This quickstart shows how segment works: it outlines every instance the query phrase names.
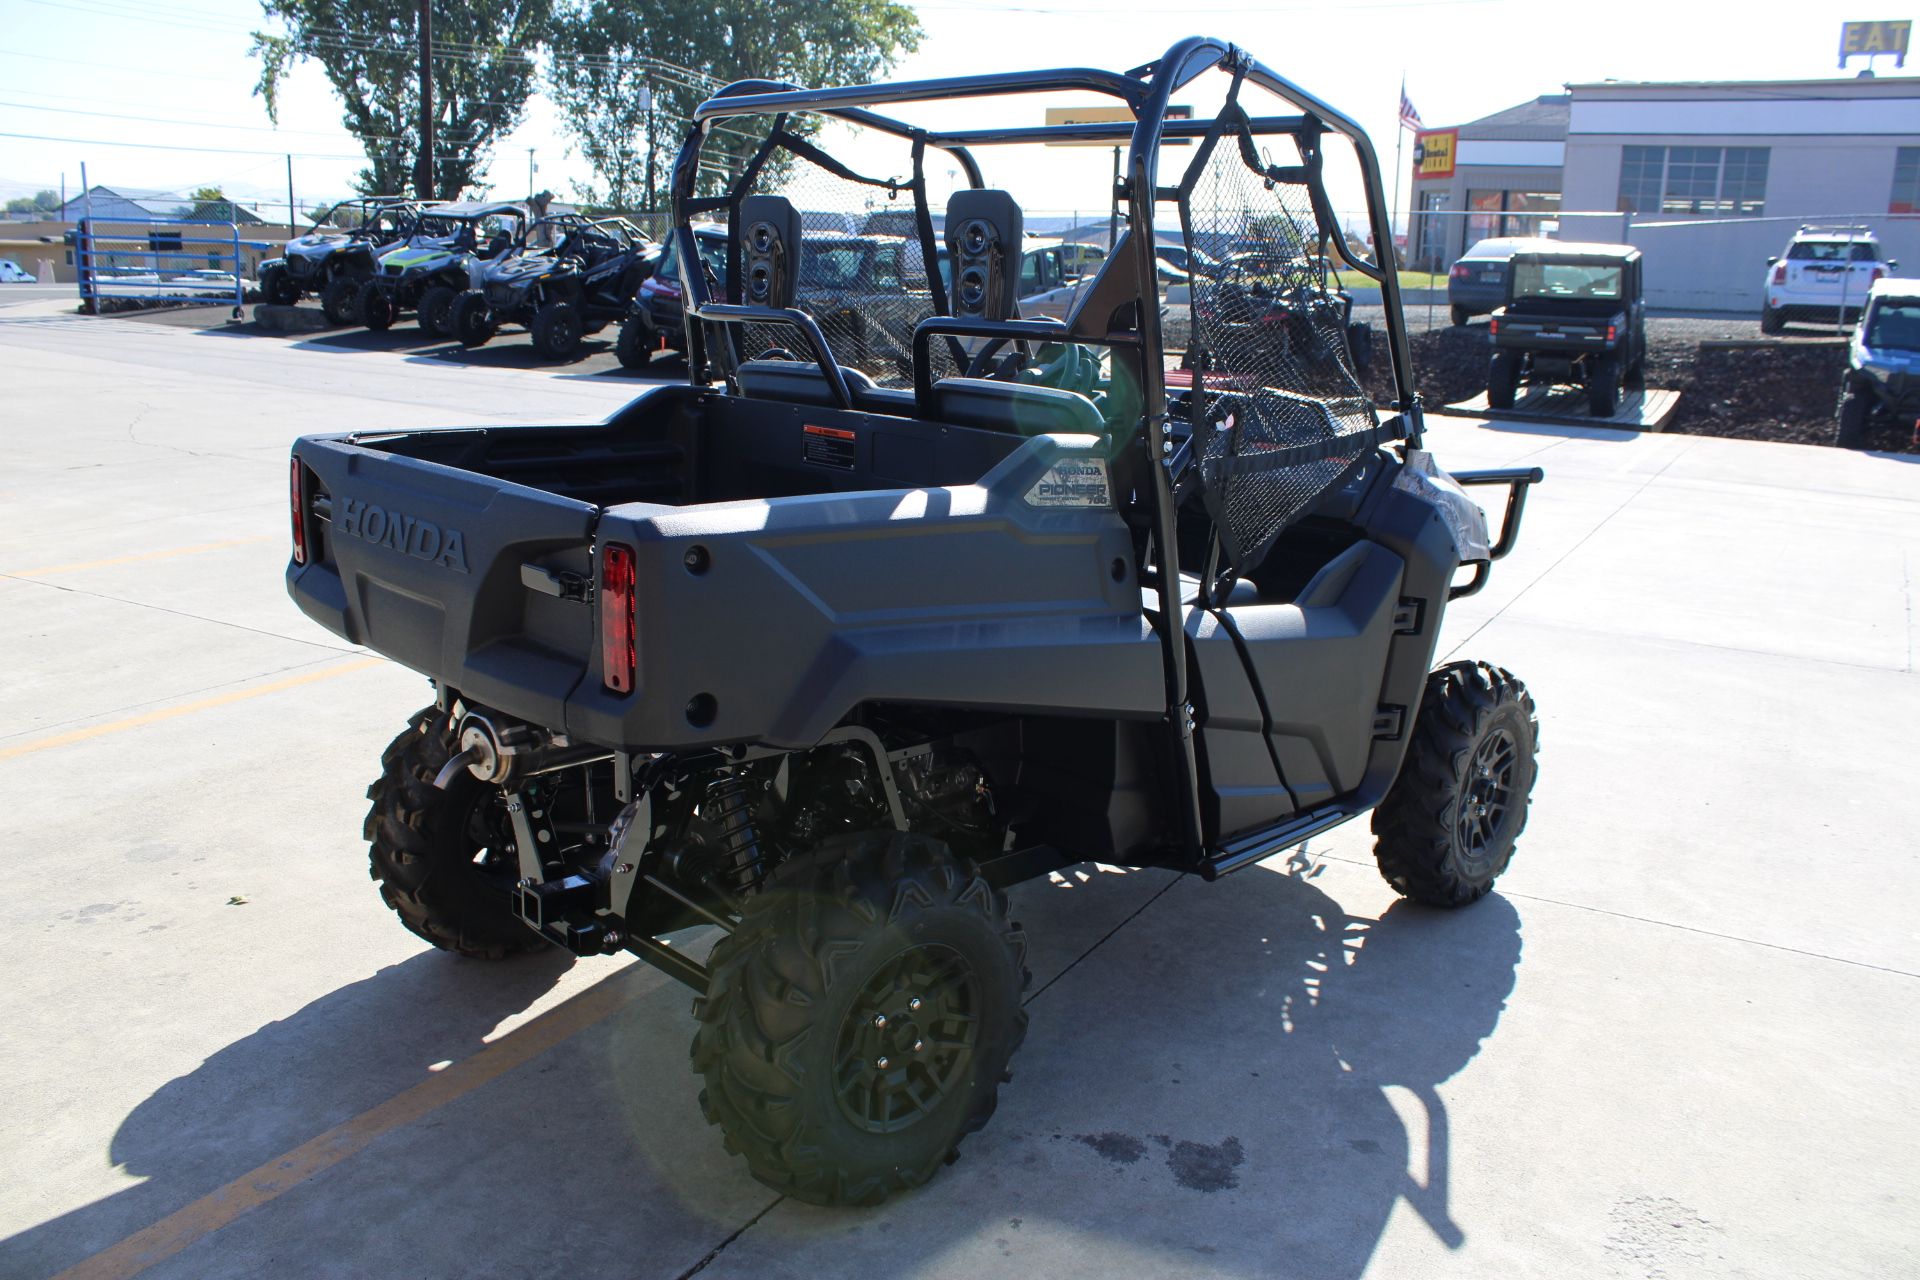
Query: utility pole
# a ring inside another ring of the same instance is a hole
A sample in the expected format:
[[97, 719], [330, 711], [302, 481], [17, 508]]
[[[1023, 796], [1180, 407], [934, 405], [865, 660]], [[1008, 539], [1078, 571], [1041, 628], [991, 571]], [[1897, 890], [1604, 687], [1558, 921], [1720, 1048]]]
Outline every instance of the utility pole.
[[535, 179], [536, 167], [534, 158], [536, 149], [528, 146], [528, 199], [530, 204], [536, 194]]
[[291, 155], [286, 156], [288, 192], [289, 216], [288, 222], [289, 238], [295, 238], [298, 234], [296, 223], [296, 212]]
[[644, 105], [646, 112], [646, 211], [650, 216], [656, 212], [656, 171], [655, 166], [656, 144], [654, 105], [654, 87], [650, 78], [643, 88]]
[[421, 200], [435, 199], [434, 115], [431, 70], [432, 54], [432, 23], [429, 0], [418, 0], [417, 14], [419, 55], [420, 144], [414, 185]]

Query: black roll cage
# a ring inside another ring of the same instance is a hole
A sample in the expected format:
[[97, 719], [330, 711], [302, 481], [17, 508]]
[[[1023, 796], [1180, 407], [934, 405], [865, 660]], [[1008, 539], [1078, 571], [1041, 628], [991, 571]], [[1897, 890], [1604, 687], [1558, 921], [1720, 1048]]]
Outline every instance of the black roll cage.
[[[1423, 413], [1414, 387], [1381, 168], [1371, 143], [1360, 125], [1226, 41], [1196, 36], [1177, 41], [1159, 59], [1123, 74], [1083, 66], [810, 90], [776, 81], [746, 80], [731, 83], [698, 107], [674, 164], [671, 185], [674, 244], [682, 262], [699, 262], [692, 215], [735, 206], [776, 144], [795, 148], [784, 124], [792, 111], [828, 116], [898, 136], [913, 144], [914, 178], [898, 184], [843, 172], [842, 177], [912, 193], [936, 311], [913, 335], [916, 395], [925, 408], [929, 338], [936, 334], [1084, 342], [1136, 348], [1142, 365], [1143, 417], [1149, 465], [1148, 501], [1159, 599], [1168, 727], [1172, 736], [1183, 842], [1196, 861], [1204, 852], [1194, 721], [1185, 651], [1172, 454], [1158, 306], [1135, 307], [1137, 334], [1109, 333], [1123, 260], [1133, 276], [1127, 302], [1152, 293], [1156, 279], [1154, 213], [1157, 203], [1180, 200], [1181, 190], [1158, 186], [1158, 152], [1164, 137], [1205, 137], [1219, 120], [1167, 119], [1172, 95], [1216, 67], [1264, 89], [1301, 110], [1298, 116], [1245, 118], [1245, 129], [1255, 135], [1289, 134], [1313, 151], [1322, 133], [1338, 133], [1353, 146], [1365, 186], [1372, 239], [1386, 265], [1353, 258], [1328, 206], [1316, 164], [1303, 172], [1322, 240], [1344, 265], [1381, 286], [1401, 437], [1419, 446]], [[928, 215], [922, 158], [928, 146], [950, 154], [975, 189], [986, 185], [972, 146], [1069, 141], [1126, 143], [1129, 152], [1116, 196], [1127, 208], [1129, 234], [1117, 241], [1084, 300], [1064, 326], [1027, 321], [961, 322], [947, 315]], [[1082, 90], [1117, 98], [1133, 111], [1134, 122], [932, 131], [872, 111], [875, 105]], [[799, 328], [840, 405], [852, 402], [844, 379], [818, 328], [803, 312], [756, 307], [711, 297], [704, 271], [684, 272], [689, 378], [697, 385], [709, 380], [706, 328], [755, 321]], [[745, 115], [772, 116], [768, 138], [722, 199], [696, 197], [701, 149], [715, 121]], [[729, 235], [731, 282], [739, 281], [738, 236]], [[731, 369], [734, 342], [727, 342], [723, 359]]]

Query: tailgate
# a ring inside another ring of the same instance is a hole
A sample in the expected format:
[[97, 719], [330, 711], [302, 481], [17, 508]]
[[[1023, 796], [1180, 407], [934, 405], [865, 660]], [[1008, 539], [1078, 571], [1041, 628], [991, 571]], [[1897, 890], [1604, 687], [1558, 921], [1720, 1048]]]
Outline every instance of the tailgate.
[[392, 453], [339, 437], [305, 437], [296, 443], [308, 531], [309, 563], [288, 565], [288, 589], [302, 610], [333, 632], [441, 681], [471, 699], [538, 724], [561, 725], [564, 701], [585, 669], [593, 641], [592, 609], [572, 589], [591, 580], [590, 540], [599, 507], [522, 485]]

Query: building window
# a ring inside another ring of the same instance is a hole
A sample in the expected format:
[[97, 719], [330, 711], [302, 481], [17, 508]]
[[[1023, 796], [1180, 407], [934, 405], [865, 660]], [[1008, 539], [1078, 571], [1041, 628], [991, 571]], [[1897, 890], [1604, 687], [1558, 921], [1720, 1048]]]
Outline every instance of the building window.
[[1763, 212], [1770, 152], [1766, 147], [1664, 147], [1624, 146], [1617, 209], [1627, 213], [1756, 216]]
[[1726, 149], [1720, 197], [1721, 211], [1738, 216], [1759, 216], [1764, 209], [1770, 152], [1766, 147], [1737, 147]]
[[1665, 147], [1627, 146], [1622, 148], [1622, 164], [1618, 203], [1619, 212], [1648, 213], [1658, 210], [1666, 151]]
[[1899, 147], [1897, 151], [1893, 185], [1888, 212], [1898, 214], [1911, 214], [1920, 213], [1920, 147]]

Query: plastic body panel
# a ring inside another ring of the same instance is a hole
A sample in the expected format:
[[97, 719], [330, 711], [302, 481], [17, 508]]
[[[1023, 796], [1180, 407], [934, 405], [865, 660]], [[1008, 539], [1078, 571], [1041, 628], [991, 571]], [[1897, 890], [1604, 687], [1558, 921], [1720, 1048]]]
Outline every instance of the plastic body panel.
[[813, 745], [862, 701], [887, 701], [1001, 712], [1151, 718], [1164, 712], [1161, 650], [1139, 609], [1127, 529], [1112, 508], [1038, 508], [1025, 497], [1060, 459], [1100, 454], [1093, 438], [1049, 436], [1029, 441], [973, 486], [810, 495], [676, 508], [637, 504], [607, 509], [598, 537], [634, 547], [637, 565], [636, 629], [640, 686], [629, 696], [605, 690], [597, 658], [568, 709], [565, 729], [582, 740], [654, 750], [743, 741], [795, 748]]

